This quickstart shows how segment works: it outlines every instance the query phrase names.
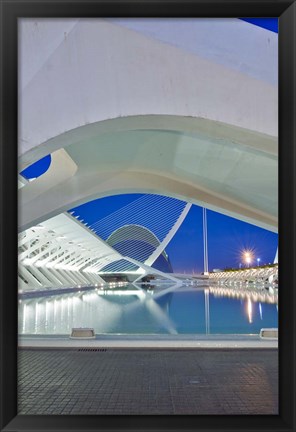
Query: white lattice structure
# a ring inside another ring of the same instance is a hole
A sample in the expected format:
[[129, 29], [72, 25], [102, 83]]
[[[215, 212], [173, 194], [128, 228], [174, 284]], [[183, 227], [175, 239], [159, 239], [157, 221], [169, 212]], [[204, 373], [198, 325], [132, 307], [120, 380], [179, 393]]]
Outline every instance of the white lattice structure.
[[[28, 229], [19, 235], [19, 288], [24, 290], [31, 289], [36, 290], [40, 289], [104, 284], [103, 275], [107, 273], [135, 273], [134, 279], [140, 280], [146, 274], [154, 274], [160, 277], [176, 281], [175, 277], [150, 267], [161, 254], [168, 260], [164, 249], [181, 224], [189, 210], [191, 205], [184, 202], [166, 197], [152, 196], [140, 198], [88, 227], [75, 212], [61, 214]], [[159, 218], [160, 214], [164, 215], [169, 210], [166, 220], [162, 223]], [[139, 223], [126, 225], [127, 220]], [[119, 247], [122, 243], [126, 244], [123, 249]], [[148, 250], [143, 249], [143, 245], [148, 245]], [[144, 217], [149, 214], [149, 221]], [[150, 228], [146, 228], [144, 224], [148, 224]]]
[[263, 268], [254, 268], [231, 271], [227, 271], [215, 272], [209, 274], [210, 283], [218, 283], [219, 285], [240, 286], [250, 285], [253, 284], [257, 286], [260, 285], [271, 285], [278, 286], [278, 266]]

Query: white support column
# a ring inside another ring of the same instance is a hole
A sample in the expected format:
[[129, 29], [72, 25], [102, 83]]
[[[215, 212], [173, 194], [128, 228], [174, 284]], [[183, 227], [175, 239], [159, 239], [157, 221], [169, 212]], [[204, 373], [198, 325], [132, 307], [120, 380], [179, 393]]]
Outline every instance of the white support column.
[[136, 265], [143, 270], [144, 270], [144, 274], [142, 274], [133, 282], [135, 282], [141, 279], [145, 274], [149, 274], [150, 273], [156, 275], [162, 276], [164, 279], [168, 279], [180, 284], [182, 283], [180, 280], [170, 274], [162, 272], [158, 270], [148, 266], [134, 259], [133, 259], [126, 256], [122, 258], [126, 259], [125, 260], [130, 262]]
[[64, 284], [57, 278], [51, 268], [50, 271], [48, 268], [44, 267], [41, 268], [41, 269], [44, 274], [51, 280], [52, 284], [58, 284], [56, 285], [60, 286]]
[[204, 256], [204, 274], [208, 274], [208, 251], [207, 232], [207, 219], [206, 208], [203, 208], [203, 238]]
[[277, 247], [276, 254], [274, 260], [274, 264], [277, 264], [278, 262], [278, 249]]
[[71, 279], [67, 278], [65, 274], [63, 274], [58, 270], [60, 269], [50, 268], [49, 271], [53, 273], [55, 276], [60, 282], [60, 284], [66, 286], [70, 284], [71, 286], [73, 283], [73, 281]]
[[42, 265], [45, 266], [48, 262], [52, 262], [53, 259], [59, 255], [62, 251], [61, 247], [59, 246], [61, 245], [56, 245], [57, 249], [53, 254], [48, 254], [50, 255], [46, 258], [42, 260]]
[[22, 276], [27, 280], [30, 286], [31, 287], [35, 288], [39, 288], [43, 285], [30, 273], [26, 267], [20, 264], [19, 267], [19, 271]]
[[88, 273], [90, 274], [84, 273], [84, 275], [88, 281], [88, 283], [92, 284], [91, 285], [99, 282], [98, 281], [97, 279], [96, 279], [94, 274]]
[[[19, 254], [19, 260], [21, 260], [25, 258], [30, 254], [34, 252], [38, 249], [43, 247], [45, 245], [53, 239], [49, 237], [46, 237], [40, 241], [37, 242], [34, 246], [30, 246], [23, 252]], [[31, 262], [33, 263], [50, 250], [56, 247], [56, 246], [57, 245], [53, 244], [49, 246], [51, 247], [45, 249], [41, 251], [35, 255], [34, 256]], [[29, 242], [30, 244], [31, 240], [30, 238]]]
[[84, 284], [90, 282], [78, 271], [71, 271], [71, 275], [77, 279], [77, 280], [81, 282], [80, 283]]
[[[36, 233], [31, 230], [33, 229], [28, 229], [25, 233], [25, 235], [19, 240], [18, 245], [20, 247], [25, 245], [26, 243], [31, 241], [31, 240], [36, 238]], [[22, 235], [20, 234], [19, 234], [20, 236]]]
[[96, 273], [92, 272], [84, 272], [85, 275], [92, 280], [96, 283], [106, 284], [105, 280], [100, 276]]
[[192, 205], [191, 203], [187, 203], [184, 209], [175, 223], [164, 239], [152, 254], [145, 262], [146, 266], [151, 266], [158, 257], [160, 255], [167, 245], [171, 240], [177, 231], [187, 215]]
[[55, 268], [57, 264], [63, 262], [63, 264], [65, 264], [69, 262], [73, 257], [73, 256], [76, 252], [75, 248], [71, 247], [71, 248], [69, 247], [65, 252], [64, 254], [54, 261], [51, 261], [51, 262]]
[[30, 289], [30, 285], [24, 282], [24, 281], [18, 274], [18, 288], [19, 292], [21, 290], [26, 291], [24, 290], [28, 290]]
[[76, 280], [73, 280], [69, 273], [62, 269], [54, 269], [55, 273], [56, 272], [67, 281], [66, 285], [75, 285], [77, 284]]
[[86, 259], [82, 259], [82, 262], [77, 266], [77, 270], [79, 270], [79, 271], [84, 267], [86, 267], [89, 262], [90, 261], [94, 258], [90, 257]]
[[37, 267], [29, 265], [27, 268], [33, 275], [33, 276], [37, 276], [36, 277], [39, 281], [40, 279], [41, 285], [48, 286], [50, 285], [50, 280], [47, 279], [45, 275], [41, 272], [39, 270]]

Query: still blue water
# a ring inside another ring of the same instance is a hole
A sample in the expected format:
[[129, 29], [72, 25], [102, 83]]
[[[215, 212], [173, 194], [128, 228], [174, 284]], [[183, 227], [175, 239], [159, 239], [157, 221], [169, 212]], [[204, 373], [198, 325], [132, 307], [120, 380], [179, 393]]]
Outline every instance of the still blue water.
[[278, 307], [272, 296], [267, 295], [253, 295], [245, 294], [240, 298], [233, 298], [224, 293], [217, 295], [217, 290], [203, 289], [192, 287], [174, 287], [170, 286], [154, 287], [127, 285], [118, 287], [100, 289], [29, 298], [23, 298], [19, 300], [19, 334], [44, 335], [70, 335], [72, 327], [89, 327], [94, 328], [97, 334], [223, 334], [259, 334], [261, 327], [278, 327]]

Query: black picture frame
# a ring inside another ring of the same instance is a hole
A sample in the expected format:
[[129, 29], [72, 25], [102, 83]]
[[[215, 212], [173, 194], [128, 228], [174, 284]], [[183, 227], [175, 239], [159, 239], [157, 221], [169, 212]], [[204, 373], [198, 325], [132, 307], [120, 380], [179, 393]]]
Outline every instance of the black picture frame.
[[[0, 193], [1, 205], [1, 260], [0, 264], [1, 290], [1, 431], [85, 431], [89, 430], [106, 431], [130, 430], [153, 431], [166, 431], [170, 430], [195, 431], [217, 430], [222, 431], [296, 431], [295, 410], [295, 301], [295, 215], [296, 198], [295, 193], [295, 177], [296, 157], [295, 144], [296, 132], [295, 128], [296, 118], [296, 58], [295, 54], [296, 40], [296, 6], [294, 1], [276, 0], [225, 0], [217, 1], [207, 0], [175, 1], [171, 0], [149, 1], [92, 1], [56, 0], [23, 1], [1, 0], [1, 7], [1, 96], [1, 151], [0, 160], [1, 168]], [[279, 17], [279, 222], [279, 260], [280, 264], [279, 281], [280, 290], [279, 325], [279, 415], [243, 416], [58, 416], [25, 416], [17, 415], [17, 174], [17, 19], [24, 17], [109, 17], [118, 17]]]

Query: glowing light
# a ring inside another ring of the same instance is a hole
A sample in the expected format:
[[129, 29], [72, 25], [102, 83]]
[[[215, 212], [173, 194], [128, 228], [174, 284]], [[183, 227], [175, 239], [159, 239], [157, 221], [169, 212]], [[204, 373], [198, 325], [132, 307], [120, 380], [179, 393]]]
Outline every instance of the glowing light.
[[249, 323], [252, 323], [252, 303], [250, 297], [248, 297], [247, 305], [247, 309], [248, 315]]
[[248, 268], [253, 261], [254, 259], [254, 251], [250, 249], [248, 250], [243, 250], [242, 253], [242, 259], [248, 266]]

